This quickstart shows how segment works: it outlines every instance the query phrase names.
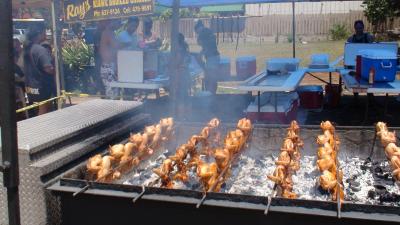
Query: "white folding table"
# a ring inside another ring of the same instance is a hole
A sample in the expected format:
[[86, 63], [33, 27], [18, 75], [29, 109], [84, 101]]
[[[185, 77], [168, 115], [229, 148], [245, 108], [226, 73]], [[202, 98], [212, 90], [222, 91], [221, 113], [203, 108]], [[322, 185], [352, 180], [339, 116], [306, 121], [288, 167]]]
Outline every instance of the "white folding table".
[[277, 112], [277, 92], [290, 92], [295, 91], [304, 77], [306, 72], [306, 69], [300, 69], [287, 75], [268, 75], [264, 72], [253, 76], [244, 81], [242, 84], [237, 87], [238, 90], [245, 91], [257, 91], [258, 95], [258, 112], [260, 112], [261, 107], [260, 102], [261, 92], [274, 92], [274, 98], [275, 112]]
[[121, 89], [121, 97], [123, 98], [125, 89], [130, 89], [147, 90], [151, 90], [156, 92], [157, 99], [159, 96], [159, 89], [165, 87], [169, 85], [169, 78], [155, 78], [157, 79], [146, 80], [146, 81], [142, 83], [130, 82], [117, 82], [115, 81], [110, 83], [110, 87], [117, 88]]
[[[354, 93], [385, 94], [386, 96], [384, 110], [384, 115], [386, 116], [387, 111], [388, 97], [389, 94], [400, 94], [400, 80], [396, 80], [392, 82], [384, 83], [378, 83], [373, 85], [369, 85], [365, 82], [360, 82], [355, 79], [355, 77], [350, 75], [351, 70], [347, 70], [343, 69], [344, 70], [340, 70], [340, 76], [341, 76], [346, 89], [351, 92]], [[366, 109], [363, 122], [365, 122], [367, 119], [369, 111], [369, 102], [367, 99], [366, 104]]]

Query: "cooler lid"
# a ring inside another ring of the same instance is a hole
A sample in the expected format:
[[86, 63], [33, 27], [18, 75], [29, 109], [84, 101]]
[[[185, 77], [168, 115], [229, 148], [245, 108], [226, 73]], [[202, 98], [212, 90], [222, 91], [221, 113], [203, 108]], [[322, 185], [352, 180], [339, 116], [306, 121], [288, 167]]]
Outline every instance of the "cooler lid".
[[306, 92], [323, 92], [323, 88], [321, 86], [317, 85], [306, 85], [304, 86], [300, 86], [297, 88], [297, 92], [301, 92], [299, 93]]
[[255, 61], [256, 59], [256, 57], [254, 56], [239, 56], [241, 57], [237, 57], [236, 61], [240, 61], [244, 62]]
[[296, 64], [300, 63], [300, 59], [298, 58], [274, 58], [267, 60], [267, 65], [268, 63], [272, 63], [289, 64]]
[[395, 52], [393, 52], [385, 50], [364, 50], [360, 51], [361, 56], [366, 58], [373, 59], [397, 59], [397, 56]]
[[220, 63], [223, 64], [229, 64], [230, 62], [230, 58], [228, 57], [220, 57]]
[[312, 55], [311, 56], [311, 65], [329, 65], [329, 54], [314, 54]]

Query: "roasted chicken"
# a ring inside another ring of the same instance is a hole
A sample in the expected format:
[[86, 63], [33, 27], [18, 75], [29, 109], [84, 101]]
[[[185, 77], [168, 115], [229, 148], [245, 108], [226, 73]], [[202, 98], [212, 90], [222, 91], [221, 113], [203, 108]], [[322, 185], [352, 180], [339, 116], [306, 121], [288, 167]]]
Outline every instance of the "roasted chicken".
[[206, 163], [202, 161], [200, 161], [197, 167], [197, 175], [200, 179], [200, 181], [203, 187], [204, 192], [208, 192], [214, 184], [215, 185], [216, 185], [214, 190], [211, 190], [212, 191], [219, 191], [220, 186], [216, 184], [218, 176], [218, 165], [215, 163]]
[[166, 159], [159, 168], [153, 169], [153, 172], [159, 176], [161, 180], [161, 187], [171, 188], [173, 187], [173, 183], [171, 182], [170, 175], [171, 171], [172, 173], [173, 165], [173, 161], [170, 159]]
[[109, 182], [120, 177], [124, 173], [133, 167], [138, 165], [142, 159], [150, 155], [159, 147], [163, 140], [167, 140], [173, 132], [173, 118], [167, 118], [161, 120], [159, 124], [146, 127], [145, 128], [143, 133], [131, 134], [129, 138], [129, 142], [125, 144], [118, 144], [108, 147], [109, 155], [102, 157], [97, 155], [89, 159], [87, 165], [87, 169], [90, 179], [97, 179], [101, 182]]
[[292, 121], [289, 127], [287, 132], [287, 136], [284, 140], [281, 149], [281, 151], [275, 164], [277, 165], [272, 175], [268, 175], [268, 178], [272, 181], [277, 185], [278, 192], [281, 197], [293, 199], [293, 198], [297, 198], [297, 194], [293, 192], [293, 188], [292, 173], [300, 169], [300, 159], [301, 155], [300, 153], [300, 149], [304, 144], [299, 135], [300, 131], [300, 127], [296, 121]]
[[392, 132], [388, 131], [388, 129], [386, 123], [380, 122], [379, 121], [376, 125], [376, 136], [381, 138], [380, 139], [381, 143], [384, 148], [385, 154], [389, 161], [393, 170], [392, 174], [394, 179], [398, 181], [400, 181], [400, 148], [396, 146], [397, 137], [394, 131]]
[[383, 131], [382, 130], [380, 135], [381, 139], [381, 144], [385, 147], [391, 143], [396, 143], [397, 138], [395, 132]]
[[272, 181], [276, 183], [277, 185], [281, 185], [284, 181], [286, 177], [286, 167], [282, 165], [278, 165], [275, 169], [272, 175], [268, 175], [268, 178]]
[[397, 145], [393, 143], [389, 143], [386, 147], [385, 149], [385, 153], [388, 159], [390, 159], [394, 156], [400, 156], [400, 148], [396, 146]]
[[321, 128], [324, 134], [317, 136], [317, 142], [320, 146], [317, 152], [318, 157], [317, 164], [318, 169], [322, 172], [322, 174], [319, 179], [319, 183], [322, 189], [330, 192], [333, 201], [337, 201], [337, 196], [338, 190], [340, 193], [340, 197], [343, 201], [344, 195], [342, 181], [343, 174], [341, 170], [338, 170], [337, 159], [337, 155], [338, 147], [340, 143], [338, 139], [335, 138], [335, 128], [330, 121], [326, 121], [321, 123]]

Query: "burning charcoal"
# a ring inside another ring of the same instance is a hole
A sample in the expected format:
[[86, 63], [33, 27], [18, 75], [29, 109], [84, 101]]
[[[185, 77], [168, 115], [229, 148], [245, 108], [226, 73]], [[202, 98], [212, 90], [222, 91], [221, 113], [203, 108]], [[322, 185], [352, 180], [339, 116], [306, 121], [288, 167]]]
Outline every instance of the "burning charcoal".
[[353, 186], [351, 185], [350, 187], [352, 191], [357, 192], [361, 191], [361, 187], [357, 186]]
[[223, 189], [226, 187], [226, 183], [223, 183], [221, 186], [222, 190]]
[[388, 180], [392, 180], [392, 174], [390, 173], [384, 173], [383, 175], [384, 179]]
[[200, 185], [199, 183], [195, 183], [192, 185], [192, 189], [196, 190], [199, 189]]
[[376, 195], [376, 192], [373, 190], [369, 190], [368, 193], [368, 197], [372, 199], [375, 199]]
[[329, 193], [329, 191], [325, 190], [320, 186], [318, 186], [318, 190], [321, 195], [328, 195]]
[[381, 195], [386, 192], [387, 192], [386, 187], [381, 185], [374, 185], [376, 193], [379, 195]]
[[385, 191], [382, 195], [381, 194], [379, 199], [381, 203], [384, 202], [398, 202], [400, 199], [400, 195], [399, 195]]
[[345, 180], [350, 184], [348, 185], [355, 187], [359, 187], [360, 185], [360, 183], [356, 181], [355, 180], [350, 178], [350, 179]]
[[371, 167], [371, 165], [369, 164], [362, 164], [364, 165], [360, 165], [360, 169], [365, 171], [366, 170], [370, 169]]

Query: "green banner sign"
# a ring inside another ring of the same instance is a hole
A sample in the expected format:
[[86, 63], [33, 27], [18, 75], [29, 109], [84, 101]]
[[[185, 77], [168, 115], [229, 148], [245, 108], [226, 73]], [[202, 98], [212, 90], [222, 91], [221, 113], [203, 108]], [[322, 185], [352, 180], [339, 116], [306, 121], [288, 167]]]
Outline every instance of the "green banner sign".
[[84, 21], [92, 21], [121, 18], [134, 16], [145, 15], [153, 14], [154, 10], [154, 0], [63, 0], [63, 6], [65, 22], [69, 23], [73, 22]]

